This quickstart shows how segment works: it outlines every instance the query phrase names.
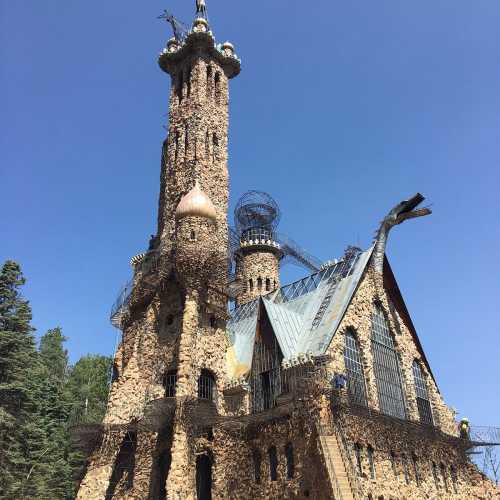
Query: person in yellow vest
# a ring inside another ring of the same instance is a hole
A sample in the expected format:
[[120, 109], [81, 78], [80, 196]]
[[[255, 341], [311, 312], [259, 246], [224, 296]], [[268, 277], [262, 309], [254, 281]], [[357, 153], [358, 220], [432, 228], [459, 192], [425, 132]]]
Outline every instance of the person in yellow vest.
[[464, 439], [469, 439], [469, 423], [468, 419], [465, 417], [463, 418], [462, 418], [459, 424], [459, 427], [460, 437]]

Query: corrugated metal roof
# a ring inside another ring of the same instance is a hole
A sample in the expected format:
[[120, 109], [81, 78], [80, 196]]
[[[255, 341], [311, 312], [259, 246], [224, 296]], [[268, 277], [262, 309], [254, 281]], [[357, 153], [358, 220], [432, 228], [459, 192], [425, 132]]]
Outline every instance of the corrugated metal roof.
[[292, 358], [301, 353], [310, 352], [315, 355], [324, 354], [330, 343], [345, 313], [373, 251], [372, 247], [366, 251], [351, 255], [343, 260], [321, 271], [281, 288], [277, 291], [238, 307], [234, 310], [227, 326], [227, 332], [232, 346], [229, 358], [236, 358], [228, 363], [229, 377], [232, 372], [250, 371], [260, 302], [262, 300], [275, 334], [285, 358]]

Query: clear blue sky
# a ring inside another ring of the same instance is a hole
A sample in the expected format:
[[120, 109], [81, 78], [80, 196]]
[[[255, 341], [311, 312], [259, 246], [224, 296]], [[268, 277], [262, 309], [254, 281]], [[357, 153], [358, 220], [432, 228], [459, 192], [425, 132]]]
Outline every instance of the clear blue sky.
[[[500, 3], [496, 0], [447, 0], [355, 2], [262, 0], [252, 1], [207, 0], [213, 29], [219, 41], [232, 40], [243, 62], [242, 73], [231, 85], [230, 161], [231, 205], [248, 189], [264, 189], [274, 196], [283, 210], [282, 229], [322, 260], [340, 256], [348, 243], [368, 247], [379, 220], [398, 201], [421, 190], [433, 205], [434, 215], [398, 226], [393, 232], [387, 253], [445, 399], [478, 424], [500, 424], [499, 231], [498, 217], [500, 141]], [[24, 292], [31, 302], [38, 334], [59, 324], [65, 331], [72, 360], [88, 352], [113, 353], [117, 333], [108, 323], [109, 309], [119, 288], [130, 277], [129, 258], [144, 249], [155, 228], [161, 145], [165, 132], [169, 82], [155, 61], [171, 32], [156, 17], [168, 6], [184, 21], [192, 19], [194, 1], [68, 0], [0, 0], [1, 189], [0, 260], [19, 260], [29, 281]], [[297, 270], [288, 268], [286, 278], [296, 278]]]

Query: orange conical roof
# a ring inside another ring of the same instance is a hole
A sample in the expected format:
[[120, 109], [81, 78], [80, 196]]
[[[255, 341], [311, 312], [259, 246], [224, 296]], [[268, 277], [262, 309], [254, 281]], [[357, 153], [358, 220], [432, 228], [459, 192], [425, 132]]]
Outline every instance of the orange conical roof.
[[181, 199], [176, 209], [175, 215], [176, 219], [181, 219], [185, 217], [193, 216], [205, 218], [215, 222], [216, 218], [216, 211], [211, 199], [200, 189], [197, 179], [194, 186], [186, 195], [184, 195]]

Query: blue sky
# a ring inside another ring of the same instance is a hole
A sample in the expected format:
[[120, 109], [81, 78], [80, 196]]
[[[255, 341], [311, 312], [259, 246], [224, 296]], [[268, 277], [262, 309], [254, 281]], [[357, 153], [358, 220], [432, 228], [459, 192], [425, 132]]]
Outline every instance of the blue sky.
[[[396, 202], [421, 190], [432, 205], [434, 215], [406, 223], [393, 231], [387, 252], [445, 400], [477, 424], [499, 424], [500, 337], [499, 320], [500, 289], [498, 263], [500, 240], [498, 209], [500, 142], [500, 3], [496, 0], [447, 0], [356, 2], [261, 0], [246, 2], [208, 0], [209, 13], [218, 41], [232, 40], [242, 60], [242, 74], [231, 83], [230, 153], [231, 207], [248, 188], [270, 191], [283, 209], [281, 229], [322, 260], [340, 256], [348, 243], [368, 247], [380, 219]], [[38, 335], [59, 324], [65, 331], [72, 360], [88, 352], [113, 353], [117, 332], [108, 324], [109, 309], [120, 287], [130, 277], [129, 258], [144, 249], [155, 228], [161, 143], [165, 134], [169, 81], [155, 61], [171, 32], [156, 17], [168, 6], [184, 21], [192, 19], [194, 1], [116, 1], [0, 0], [1, 92], [2, 102], [0, 183], [4, 212], [0, 220], [0, 261], [10, 258], [20, 261], [28, 280], [24, 295], [31, 300]], [[284, 272], [285, 281], [301, 276], [302, 270], [291, 267]]]

